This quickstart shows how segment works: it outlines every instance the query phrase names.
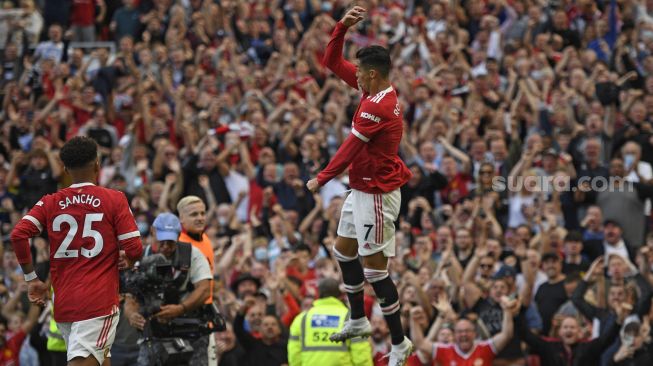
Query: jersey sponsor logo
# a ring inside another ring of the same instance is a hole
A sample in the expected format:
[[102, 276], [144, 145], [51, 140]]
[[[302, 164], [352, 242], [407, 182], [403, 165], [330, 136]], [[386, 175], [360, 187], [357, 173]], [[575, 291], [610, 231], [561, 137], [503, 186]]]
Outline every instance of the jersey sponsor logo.
[[379, 123], [381, 120], [381, 118], [379, 117], [366, 112], [361, 112], [360, 117], [363, 118], [368, 119], [374, 122]]
[[340, 316], [330, 315], [316, 314], [311, 317], [311, 327], [316, 328], [338, 328], [340, 320]]
[[61, 209], [66, 209], [69, 205], [74, 204], [89, 204], [95, 208], [99, 207], [101, 203], [100, 199], [94, 196], [85, 194], [76, 195], [71, 198], [67, 196], [65, 199], [58, 202]]
[[398, 102], [395, 107], [394, 111], [393, 111], [396, 116], [399, 116], [400, 112], [400, 108]]
[[44, 205], [43, 201], [39, 200], [41, 201], [39, 201], [34, 205], [37, 206], [42, 206]]
[[474, 360], [473, 366], [483, 366], [484, 363], [483, 360], [484, 359], [478, 358]]

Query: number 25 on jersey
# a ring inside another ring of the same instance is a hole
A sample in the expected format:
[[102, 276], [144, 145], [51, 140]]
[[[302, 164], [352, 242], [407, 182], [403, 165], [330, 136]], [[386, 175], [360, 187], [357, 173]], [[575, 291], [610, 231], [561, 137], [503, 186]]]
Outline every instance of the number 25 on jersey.
[[92, 229], [93, 222], [100, 222], [103, 218], [103, 213], [95, 213], [91, 214], [86, 214], [84, 219], [82, 235], [82, 239], [89, 237], [94, 239], [94, 245], [91, 249], [83, 248], [79, 250], [73, 249], [68, 249], [78, 231], [79, 225], [76, 219], [71, 214], [62, 214], [55, 217], [52, 223], [54, 232], [59, 232], [63, 230], [63, 224], [68, 224], [68, 233], [54, 255], [54, 258], [77, 258], [81, 252], [81, 255], [87, 258], [92, 258], [98, 255], [102, 251], [104, 243], [101, 234], [97, 231]]

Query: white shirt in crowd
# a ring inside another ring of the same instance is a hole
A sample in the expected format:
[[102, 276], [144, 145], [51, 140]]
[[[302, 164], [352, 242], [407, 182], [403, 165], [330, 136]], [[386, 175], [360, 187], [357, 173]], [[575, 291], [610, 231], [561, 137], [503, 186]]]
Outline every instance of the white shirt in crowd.
[[[637, 174], [635, 171], [631, 171], [625, 178], [626, 181], [633, 182], [640, 182], [640, 177], [645, 180], [649, 180], [653, 179], [653, 169], [651, 165], [647, 162], [639, 161], [637, 167]], [[644, 216], [650, 216], [652, 207], [650, 199], [646, 199], [645, 203], [644, 212]]]

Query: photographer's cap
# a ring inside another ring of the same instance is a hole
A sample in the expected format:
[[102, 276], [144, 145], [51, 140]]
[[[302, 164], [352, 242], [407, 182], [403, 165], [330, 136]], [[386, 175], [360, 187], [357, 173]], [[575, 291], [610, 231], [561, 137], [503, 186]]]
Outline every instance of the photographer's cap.
[[156, 237], [157, 241], [177, 241], [182, 229], [180, 221], [176, 215], [169, 213], [162, 213], [157, 216], [152, 225], [156, 231]]

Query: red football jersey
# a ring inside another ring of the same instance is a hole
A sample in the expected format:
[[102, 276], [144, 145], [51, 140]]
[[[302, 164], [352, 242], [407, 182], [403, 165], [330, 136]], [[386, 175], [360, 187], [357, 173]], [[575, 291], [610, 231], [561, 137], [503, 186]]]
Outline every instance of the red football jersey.
[[[392, 86], [373, 95], [364, 92], [352, 122], [352, 133], [339, 149], [327, 167], [318, 176], [318, 182], [323, 185], [341, 172], [350, 164], [349, 176], [350, 186], [360, 191], [373, 194], [378, 194], [394, 191], [406, 183], [411, 178], [411, 172], [399, 157], [398, 152], [403, 132], [403, 121], [401, 109], [398, 102], [396, 91]], [[353, 88], [359, 89], [356, 76], [356, 66], [342, 58], [342, 49], [347, 28], [339, 22], [336, 26], [325, 53], [324, 64], [349, 85]]]
[[96, 186], [90, 183], [82, 183], [72, 185], [53, 194], [44, 196], [19, 222], [12, 233], [12, 240], [19, 263], [31, 263], [28, 239], [37, 235], [46, 228], [50, 246], [50, 267], [54, 297], [54, 317], [57, 322], [74, 322], [111, 314], [119, 303], [118, 295], [119, 287], [119, 273], [118, 269], [119, 249], [124, 249], [129, 258], [136, 259], [140, 257], [143, 251], [139, 232], [125, 195], [121, 192]]
[[491, 341], [483, 341], [475, 344], [470, 352], [466, 354], [461, 351], [455, 344], [444, 344], [436, 343], [433, 348], [433, 360], [435, 365], [442, 366], [491, 366], [496, 354], [494, 347]]
[[352, 134], [367, 144], [365, 148], [353, 159], [349, 172], [350, 184], [352, 188], [369, 193], [390, 192], [402, 186], [410, 179], [411, 173], [402, 160], [397, 156], [403, 132], [403, 123], [402, 114], [394, 87], [389, 88], [374, 95], [368, 95], [364, 93], [352, 122]]

